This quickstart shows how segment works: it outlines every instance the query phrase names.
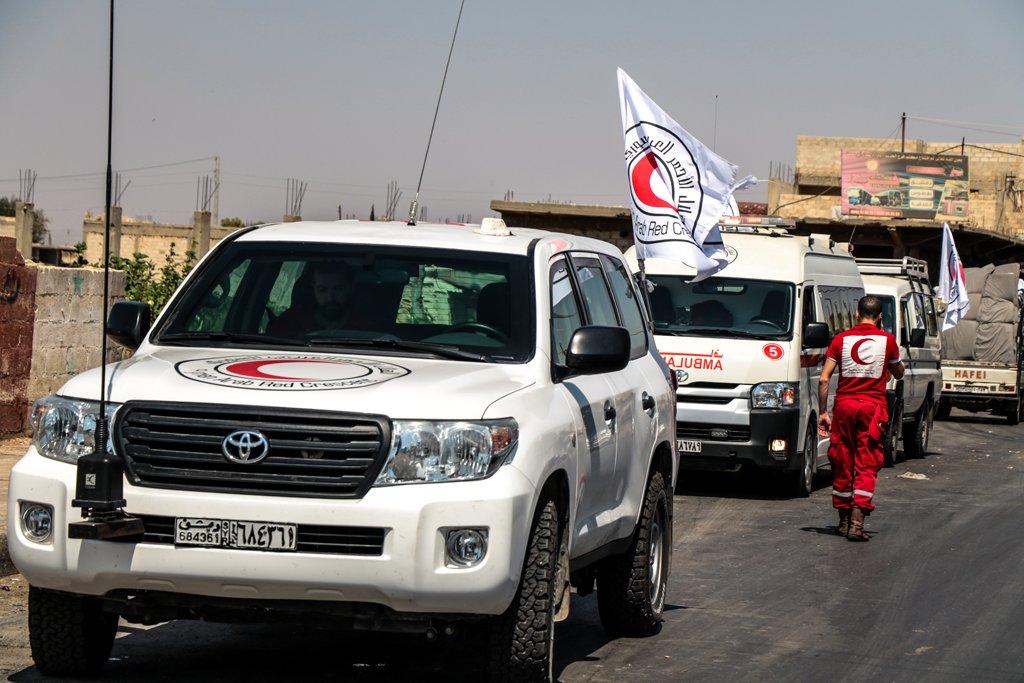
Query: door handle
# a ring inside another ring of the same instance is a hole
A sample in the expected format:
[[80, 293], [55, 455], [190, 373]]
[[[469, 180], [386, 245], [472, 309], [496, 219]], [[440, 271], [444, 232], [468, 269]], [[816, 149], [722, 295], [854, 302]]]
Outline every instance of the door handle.
[[655, 398], [644, 391], [642, 395], [642, 408], [652, 416], [654, 412], [656, 405]]
[[605, 421], [613, 421], [616, 417], [617, 412], [614, 406], [610, 401], [606, 401], [604, 405], [604, 415]]

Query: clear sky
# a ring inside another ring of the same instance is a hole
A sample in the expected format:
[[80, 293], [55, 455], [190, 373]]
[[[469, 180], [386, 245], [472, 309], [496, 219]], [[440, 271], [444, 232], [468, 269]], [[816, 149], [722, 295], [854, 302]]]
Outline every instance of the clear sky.
[[[468, 0], [423, 187], [429, 219], [488, 215], [488, 202], [514, 189], [515, 198], [623, 204], [627, 199], [614, 68], [621, 66], [676, 119], [710, 146], [714, 139], [714, 96], [718, 95], [717, 151], [747, 172], [766, 178], [770, 161], [793, 164], [796, 134], [889, 137], [904, 110], [912, 115], [1024, 127], [1024, 3], [1019, 0], [860, 2], [520, 1]], [[304, 218], [336, 218], [338, 205], [364, 219], [373, 203], [381, 211], [389, 179], [401, 184], [400, 214], [407, 212], [418, 173], [459, 0], [377, 1], [260, 1], [122, 0], [117, 4], [114, 167], [125, 169], [221, 155], [223, 172], [220, 215], [276, 221], [285, 210], [285, 177], [308, 180]], [[55, 242], [77, 242], [83, 211], [102, 209], [106, 103], [107, 1], [0, 0], [0, 194], [16, 193], [19, 167], [37, 170], [36, 203], [51, 216]], [[196, 177], [213, 168], [209, 160], [126, 173], [125, 213], [188, 223], [194, 208]], [[910, 121], [909, 136], [924, 139], [1014, 142], [1013, 137]], [[748, 198], [763, 198], [763, 187], [748, 192]], [[93, 176], [48, 179], [83, 172]]]

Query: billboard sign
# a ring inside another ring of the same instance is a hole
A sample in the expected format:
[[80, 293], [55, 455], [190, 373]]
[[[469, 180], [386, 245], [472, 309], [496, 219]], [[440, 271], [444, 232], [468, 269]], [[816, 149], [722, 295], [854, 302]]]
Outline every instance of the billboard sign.
[[962, 219], [968, 215], [968, 160], [966, 156], [956, 156], [856, 150], [841, 150], [841, 177], [842, 211], [843, 215], [937, 220], [950, 219]]

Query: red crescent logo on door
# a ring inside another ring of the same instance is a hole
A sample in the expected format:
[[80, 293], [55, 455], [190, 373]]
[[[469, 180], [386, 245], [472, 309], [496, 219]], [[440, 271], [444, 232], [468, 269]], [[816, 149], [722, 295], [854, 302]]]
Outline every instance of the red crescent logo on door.
[[784, 350], [781, 345], [774, 343], [768, 343], [763, 346], [763, 352], [765, 356], [771, 360], [778, 360], [782, 358], [784, 354]]
[[862, 365], [866, 365], [870, 364], [870, 361], [865, 361], [860, 355], [860, 348], [864, 345], [869, 343], [872, 341], [869, 337], [858, 341], [853, 344], [850, 351], [852, 360], [856, 363]]

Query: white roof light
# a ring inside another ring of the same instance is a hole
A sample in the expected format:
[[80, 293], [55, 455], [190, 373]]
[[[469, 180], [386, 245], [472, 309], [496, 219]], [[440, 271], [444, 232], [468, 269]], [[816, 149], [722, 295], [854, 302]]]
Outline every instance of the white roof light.
[[491, 217], [484, 217], [478, 229], [474, 231], [479, 234], [491, 236], [510, 236], [511, 232], [501, 218]]

